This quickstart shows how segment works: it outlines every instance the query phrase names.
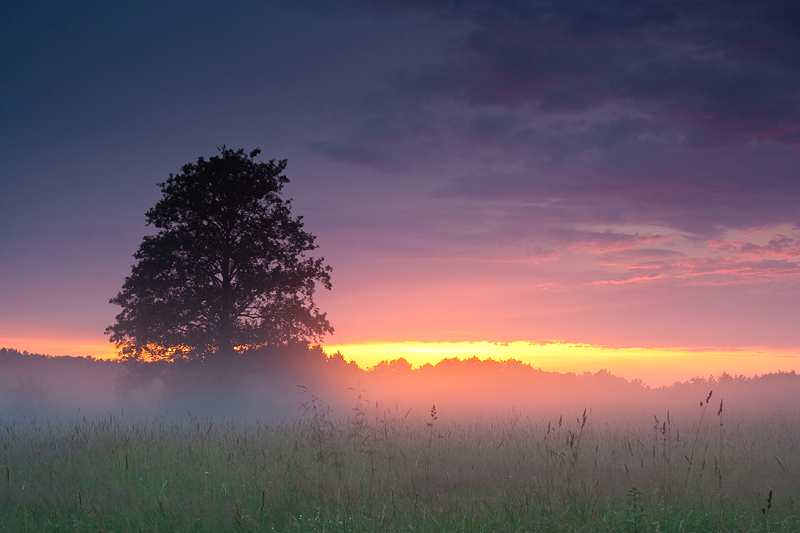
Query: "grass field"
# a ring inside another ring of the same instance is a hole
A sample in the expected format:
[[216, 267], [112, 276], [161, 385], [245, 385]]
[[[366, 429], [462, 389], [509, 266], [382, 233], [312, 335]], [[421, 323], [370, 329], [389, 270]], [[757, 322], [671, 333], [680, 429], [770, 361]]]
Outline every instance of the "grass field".
[[400, 412], [379, 412], [359, 403], [347, 417], [334, 417], [322, 403], [312, 398], [297, 418], [275, 423], [233, 423], [201, 418], [132, 420], [121, 416], [95, 420], [0, 420], [0, 530], [9, 531], [480, 531], [493, 532], [554, 531], [690, 532], [695, 531], [800, 531], [800, 425], [796, 413], [737, 420], [706, 401], [691, 421], [656, 415], [649, 422], [599, 421], [582, 412], [546, 422], [511, 416], [474, 422], [444, 420], [432, 409], [425, 417], [411, 418]]

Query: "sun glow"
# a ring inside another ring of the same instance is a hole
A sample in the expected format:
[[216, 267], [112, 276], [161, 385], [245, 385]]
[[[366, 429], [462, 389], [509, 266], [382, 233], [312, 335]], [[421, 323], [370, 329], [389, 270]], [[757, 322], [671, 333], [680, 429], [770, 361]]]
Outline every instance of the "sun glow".
[[371, 343], [324, 346], [328, 354], [339, 352], [347, 359], [354, 361], [362, 368], [369, 368], [385, 360], [405, 359], [415, 367], [436, 363], [447, 358], [470, 358], [503, 360], [516, 359], [546, 371], [579, 373], [596, 372], [602, 369], [629, 379], [641, 379], [650, 386], [670, 385], [676, 381], [683, 381], [696, 377], [718, 376], [724, 372], [749, 376], [779, 371], [800, 370], [800, 353], [796, 350], [784, 350], [757, 348], [669, 348], [611, 347], [555, 341], [536, 343], [518, 341], [509, 343], [465, 342], [424, 343], [420, 342]]
[[99, 359], [111, 359], [117, 357], [117, 352], [113, 345], [106, 340], [100, 342], [92, 340], [19, 337], [0, 337], [0, 347], [11, 348], [32, 353], [57, 356], [65, 355], [80, 356], [87, 356]]
[[[800, 349], [774, 349], [759, 347], [732, 348], [724, 347], [616, 347], [554, 341], [537, 342], [520, 341], [507, 343], [481, 342], [384, 342], [337, 344], [324, 345], [324, 351], [329, 354], [339, 352], [347, 359], [366, 369], [382, 362], [404, 358], [414, 367], [437, 363], [444, 359], [453, 358], [466, 359], [470, 358], [502, 360], [515, 359], [546, 371], [565, 373], [596, 372], [603, 369], [629, 379], [641, 379], [650, 386], [670, 385], [676, 381], [685, 381], [695, 377], [719, 376], [723, 373], [750, 376], [780, 371], [800, 371]], [[117, 358], [117, 352], [109, 342], [73, 339], [47, 339], [2, 337], [0, 346], [50, 355], [77, 355], [104, 359]]]

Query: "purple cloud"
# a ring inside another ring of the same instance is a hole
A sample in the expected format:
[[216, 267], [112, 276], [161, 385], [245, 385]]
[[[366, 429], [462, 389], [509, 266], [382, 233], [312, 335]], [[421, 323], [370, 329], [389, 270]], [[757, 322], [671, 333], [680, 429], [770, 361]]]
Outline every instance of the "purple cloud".
[[771, 140], [795, 145], [800, 141], [798, 87], [800, 80], [800, 42], [796, 30], [800, 21], [800, 12], [792, 2], [783, 1], [710, 3], [706, 2], [643, 2], [629, 0], [605, 2], [579, 1], [553, 2], [521, 1], [485, 1], [404, 3], [409, 9], [430, 10], [440, 17], [467, 22], [472, 28], [446, 50], [445, 61], [431, 63], [408, 82], [416, 91], [463, 99], [474, 105], [508, 105], [534, 104], [546, 111], [591, 109], [607, 101], [626, 100], [651, 106], [659, 118], [697, 125], [719, 134]]
[[[343, 138], [318, 142], [311, 149], [334, 159], [362, 164], [386, 173], [399, 168], [407, 175], [426, 175], [435, 198], [444, 201], [528, 203], [532, 206], [517, 221], [547, 218], [560, 227], [583, 223], [656, 225], [717, 239], [728, 229], [800, 223], [800, 46], [800, 10], [788, 1], [710, 3], [697, 1], [661, 2], [618, 1], [604, 2], [474, 1], [392, 3], [372, 0], [365, 3], [382, 17], [424, 16], [450, 37], [424, 61], [412, 61], [386, 78], [386, 85], [365, 90], [361, 107]], [[520, 214], [512, 205], [505, 211]]]

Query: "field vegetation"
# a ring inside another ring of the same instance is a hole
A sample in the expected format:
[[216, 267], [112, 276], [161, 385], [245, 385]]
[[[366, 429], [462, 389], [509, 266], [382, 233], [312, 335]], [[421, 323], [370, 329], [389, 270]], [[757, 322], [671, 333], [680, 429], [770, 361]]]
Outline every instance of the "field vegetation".
[[642, 532], [739, 531], [800, 531], [800, 429], [796, 415], [777, 413], [740, 420], [704, 397], [694, 420], [676, 420], [671, 415], [655, 416], [649, 425], [620, 421], [595, 422], [587, 412], [544, 422], [510, 416], [495, 419], [447, 421], [432, 406], [426, 417], [414, 417], [398, 411], [379, 411], [362, 400], [344, 417], [338, 417], [310, 393], [301, 413], [291, 419], [269, 423], [223, 421], [205, 418], [130, 420], [118, 415], [101, 419], [0, 421], [0, 529], [7, 531], [605, 531]]
[[582, 375], [549, 373], [512, 361], [448, 361], [416, 370], [399, 360], [365, 372], [339, 358], [312, 351], [291, 361], [278, 357], [261, 372], [221, 389], [208, 380], [158, 381], [139, 391], [120, 389], [121, 366], [82, 358], [51, 358], [0, 349], [0, 531], [182, 531], [264, 531], [621, 532], [800, 532], [800, 378], [793, 373], [696, 379], [657, 389], [602, 372]]

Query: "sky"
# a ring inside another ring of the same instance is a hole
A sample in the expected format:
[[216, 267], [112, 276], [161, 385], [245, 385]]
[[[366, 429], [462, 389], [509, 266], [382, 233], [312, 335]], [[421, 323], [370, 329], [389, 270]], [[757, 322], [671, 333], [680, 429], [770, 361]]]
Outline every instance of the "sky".
[[0, 345], [44, 353], [107, 356], [114, 352], [103, 332], [120, 310], [107, 302], [118, 292], [145, 233], [144, 213], [161, 198], [157, 184], [201, 156], [212, 157], [220, 146], [263, 149], [262, 158], [288, 159], [286, 192], [333, 270], [333, 291], [320, 291], [315, 299], [336, 330], [322, 344], [368, 366], [387, 356], [407, 356], [417, 364], [447, 356], [516, 357], [551, 371], [609, 370], [633, 378], [648, 375], [652, 383], [724, 371], [750, 374], [800, 368], [800, 31], [800, 8], [794, 1], [430, 1], [243, 2], [2, 2], [0, 10]]

